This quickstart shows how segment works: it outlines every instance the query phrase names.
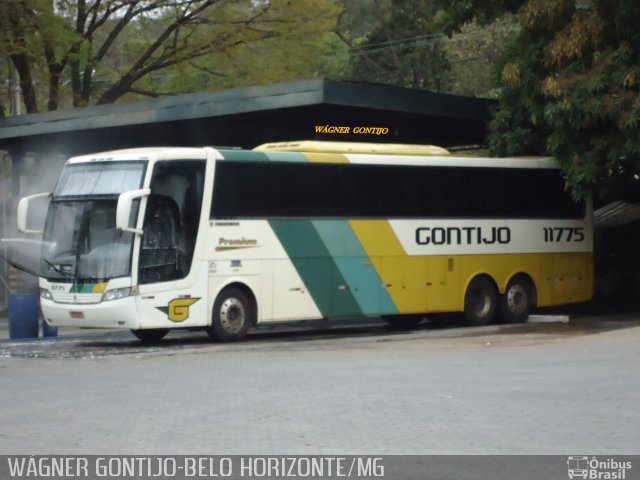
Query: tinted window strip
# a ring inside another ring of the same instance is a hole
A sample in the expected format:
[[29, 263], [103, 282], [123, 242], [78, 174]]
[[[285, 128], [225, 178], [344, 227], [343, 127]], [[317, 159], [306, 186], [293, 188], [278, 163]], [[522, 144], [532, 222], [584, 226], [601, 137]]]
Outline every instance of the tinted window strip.
[[564, 182], [559, 171], [547, 169], [530, 169], [392, 166], [341, 164], [298, 164], [275, 162], [253, 162], [231, 163], [218, 162], [212, 206], [212, 218], [467, 218], [559, 218], [583, 218], [585, 211], [584, 203], [575, 203], [564, 190]]

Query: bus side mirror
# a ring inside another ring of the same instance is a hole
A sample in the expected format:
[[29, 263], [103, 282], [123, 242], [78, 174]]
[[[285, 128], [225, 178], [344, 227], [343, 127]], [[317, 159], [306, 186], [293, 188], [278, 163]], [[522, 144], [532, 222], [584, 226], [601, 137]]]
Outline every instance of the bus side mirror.
[[41, 193], [39, 194], [32, 195], [20, 199], [17, 210], [17, 228], [19, 232], [24, 233], [43, 234], [42, 230], [33, 230], [27, 228], [27, 223], [29, 204], [33, 200], [42, 199], [51, 197], [52, 193]]
[[116, 230], [124, 232], [130, 232], [141, 235], [144, 232], [140, 229], [129, 227], [129, 221], [131, 214], [133, 200], [150, 195], [150, 189], [141, 189], [139, 190], [130, 191], [119, 194], [116, 213]]

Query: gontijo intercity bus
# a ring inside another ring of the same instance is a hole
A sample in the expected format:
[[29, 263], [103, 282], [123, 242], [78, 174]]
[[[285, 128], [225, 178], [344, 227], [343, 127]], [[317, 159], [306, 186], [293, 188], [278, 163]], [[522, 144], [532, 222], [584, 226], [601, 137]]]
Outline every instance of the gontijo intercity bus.
[[[253, 150], [202, 148], [149, 148], [115, 151], [69, 158], [51, 195], [48, 212], [44, 228], [40, 285], [42, 312], [50, 325], [131, 329], [140, 340], [157, 341], [173, 328], [206, 328], [211, 337], [223, 341], [240, 340], [253, 324], [319, 319], [378, 316], [400, 323], [414, 320], [432, 312], [463, 312], [471, 324], [488, 324], [498, 315], [512, 322], [525, 320], [532, 308], [590, 300], [593, 288], [591, 207], [588, 202], [573, 202], [555, 161], [548, 158], [480, 158], [456, 156], [439, 147], [304, 141], [263, 145]], [[18, 209], [19, 229], [27, 231], [27, 206], [37, 195], [21, 199]]]

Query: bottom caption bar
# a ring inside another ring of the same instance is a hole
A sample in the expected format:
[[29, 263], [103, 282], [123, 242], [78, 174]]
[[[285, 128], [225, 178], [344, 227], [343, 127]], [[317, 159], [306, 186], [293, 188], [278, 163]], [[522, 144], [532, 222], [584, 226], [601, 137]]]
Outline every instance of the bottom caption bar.
[[454, 480], [477, 479], [505, 480], [568, 479], [580, 478], [586, 480], [640, 480], [640, 456], [575, 455], [559, 456], [419, 456], [412, 455], [360, 456], [245, 456], [189, 455], [169, 456], [119, 456], [3, 455], [0, 459], [0, 479], [247, 479], [256, 478], [283, 479], [300, 478], [329, 479], [353, 478], [362, 479], [440, 479]]

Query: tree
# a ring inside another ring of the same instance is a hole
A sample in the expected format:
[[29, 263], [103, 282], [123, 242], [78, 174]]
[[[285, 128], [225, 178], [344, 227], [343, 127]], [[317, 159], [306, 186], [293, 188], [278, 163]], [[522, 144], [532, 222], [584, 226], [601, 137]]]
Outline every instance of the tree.
[[576, 2], [568, 0], [528, 0], [519, 11], [520, 33], [499, 64], [500, 81], [499, 106], [491, 125], [490, 146], [493, 153], [503, 155], [539, 153], [552, 155], [560, 160], [567, 177], [569, 187], [576, 197], [583, 197], [592, 191], [604, 197], [617, 197], [630, 188], [637, 189], [640, 175], [640, 32], [640, 11], [635, 0], [597, 0]]
[[[114, 102], [131, 93], [153, 95], [158, 93], [146, 87], [155, 85], [148, 80], [154, 75], [172, 68], [190, 67], [213, 53], [222, 53], [277, 37], [292, 29], [295, 17], [285, 15], [290, 3], [280, 0], [73, 0], [7, 0], [0, 4], [0, 52], [18, 73], [25, 107], [30, 114], [41, 109], [40, 97], [47, 97], [46, 110], [57, 110], [68, 91], [73, 106]], [[334, 3], [329, 0], [319, 0], [320, 5]]]
[[459, 57], [465, 57], [448, 39], [455, 33], [459, 33], [464, 26], [475, 19], [477, 25], [484, 25], [491, 22], [506, 12], [513, 11], [519, 4], [512, 0], [498, 0], [490, 2], [482, 2], [478, 0], [376, 0], [372, 1], [354, 0], [345, 0], [345, 8], [336, 33], [351, 48], [353, 60], [352, 78], [437, 91], [449, 91], [457, 80], [449, 73], [452, 67], [451, 53], [456, 61], [465, 61]]
[[[285, 81], [327, 75], [335, 59], [331, 36], [340, 12], [340, 3], [336, 0], [269, 0], [270, 9], [251, 30], [233, 33], [234, 43], [229, 43], [208, 54], [183, 64], [163, 70], [160, 75], [151, 75], [142, 83], [154, 92], [171, 93], [179, 91], [204, 91]], [[244, 16], [242, 3], [237, 1], [224, 12], [217, 13], [218, 21], [210, 28], [220, 34], [222, 29], [233, 30], [232, 20]], [[221, 17], [225, 19], [226, 23], [219, 22]]]
[[444, 79], [447, 87], [446, 93], [487, 98], [495, 98], [497, 94], [494, 75], [495, 66], [510, 38], [517, 34], [519, 27], [517, 21], [513, 15], [508, 14], [488, 24], [481, 24], [477, 19], [467, 23], [443, 42], [444, 50], [451, 66]]
[[436, 27], [434, 3], [424, 0], [376, 0], [371, 2], [374, 24], [371, 30], [359, 38], [349, 38], [343, 23], [344, 32], [338, 29], [337, 33], [352, 50], [353, 58], [353, 70], [352, 74], [355, 78], [382, 83], [414, 88], [430, 89], [437, 91], [441, 90], [442, 78], [449, 66], [443, 50], [442, 43], [443, 39]]

